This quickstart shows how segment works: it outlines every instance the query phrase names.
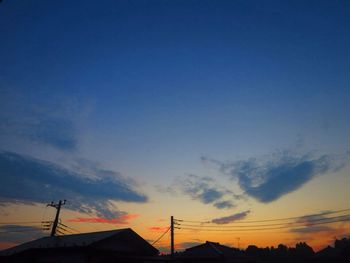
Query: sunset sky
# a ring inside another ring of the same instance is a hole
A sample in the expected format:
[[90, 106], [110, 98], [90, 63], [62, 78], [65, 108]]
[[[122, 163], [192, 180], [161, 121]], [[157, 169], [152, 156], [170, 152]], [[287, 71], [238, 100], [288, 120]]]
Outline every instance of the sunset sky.
[[[350, 2], [346, 0], [273, 1], [243, 0], [220, 1], [204, 0], [121, 0], [85, 1], [3, 0], [0, 7], [0, 249], [50, 234], [41, 230], [41, 222], [54, 219], [55, 208], [45, 206], [52, 201], [67, 200], [61, 214], [62, 223], [70, 227], [66, 234], [130, 227], [151, 243], [168, 229], [171, 215], [180, 220], [181, 228], [175, 230], [176, 249], [182, 249], [207, 240], [243, 248], [251, 244], [262, 246], [276, 246], [281, 243], [291, 246], [303, 240], [317, 249], [333, 243], [334, 238], [349, 237], [350, 195]], [[162, 251], [170, 249], [168, 232], [155, 246]], [[273, 229], [261, 230], [261, 224]]]

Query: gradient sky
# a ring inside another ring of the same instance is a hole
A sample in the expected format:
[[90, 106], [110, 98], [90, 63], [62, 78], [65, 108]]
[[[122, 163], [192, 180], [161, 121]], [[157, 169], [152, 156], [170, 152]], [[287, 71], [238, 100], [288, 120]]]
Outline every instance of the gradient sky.
[[[47, 202], [68, 199], [61, 219], [75, 229], [82, 232], [124, 227], [131, 227], [148, 240], [155, 240], [169, 224], [170, 214], [180, 219], [229, 223], [301, 216], [335, 211], [349, 208], [350, 100], [350, 1], [255, 1], [251, 0], [215, 1], [200, 0], [36, 1], [4, 0], [0, 5], [0, 208], [0, 244], [4, 248], [44, 234], [33, 231], [33, 236], [8, 231], [17, 222], [50, 220], [55, 212], [53, 208], [44, 208]], [[242, 248], [252, 244], [267, 246], [305, 241], [318, 248], [332, 243], [335, 236], [340, 238], [349, 234], [347, 222], [342, 222], [322, 227], [305, 226], [297, 229], [236, 233], [216, 233], [203, 231], [177, 230], [176, 239], [178, 249], [208, 240], [236, 246], [239, 236]], [[157, 246], [164, 251], [168, 241], [166, 237]]]

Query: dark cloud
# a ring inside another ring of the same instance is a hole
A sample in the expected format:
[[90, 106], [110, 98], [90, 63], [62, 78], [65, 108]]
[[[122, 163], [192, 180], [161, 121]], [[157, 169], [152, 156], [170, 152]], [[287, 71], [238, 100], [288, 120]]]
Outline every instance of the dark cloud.
[[344, 163], [344, 156], [338, 156], [324, 155], [320, 157], [313, 157], [309, 155], [299, 156], [294, 156], [286, 152], [276, 153], [269, 157], [259, 159], [255, 158], [234, 162], [223, 163], [206, 157], [201, 157], [202, 161], [212, 163], [218, 166], [220, 171], [233, 179], [237, 180], [238, 184], [245, 194], [254, 198], [261, 202], [267, 203], [275, 200], [288, 193], [293, 192], [318, 175], [322, 175], [327, 173], [336, 171], [342, 167]]
[[335, 230], [334, 228], [328, 225], [324, 225], [329, 223], [336, 222], [341, 222], [350, 221], [350, 217], [348, 214], [342, 215], [344, 214], [340, 214], [336, 211], [325, 211], [323, 212], [318, 214], [306, 215], [299, 218], [295, 220], [295, 224], [300, 224], [300, 227], [297, 227], [290, 229], [290, 232], [303, 234], [304, 233], [330, 232], [334, 232]]
[[213, 219], [211, 222], [217, 224], [225, 224], [232, 223], [232, 222], [246, 218], [247, 216], [250, 212], [250, 210], [248, 210], [246, 211], [234, 214], [229, 216], [218, 218]]
[[220, 201], [215, 203], [214, 202], [214, 206], [219, 209], [230, 208], [236, 207], [235, 206], [232, 201]]
[[0, 155], [0, 172], [1, 176], [0, 195], [4, 202], [47, 202], [52, 200], [65, 199], [69, 200], [70, 208], [81, 212], [92, 213], [96, 212], [98, 216], [109, 218], [113, 218], [125, 214], [116, 209], [110, 200], [130, 202], [147, 202], [147, 197], [137, 191], [132, 183], [118, 173], [112, 171], [95, 169], [93, 172], [95, 176], [92, 176], [66, 169], [52, 163], [9, 152], [2, 152]]
[[316, 214], [312, 214], [306, 215], [300, 217], [295, 220], [296, 223], [307, 224], [307, 225], [312, 223], [316, 221], [330, 220], [328, 216], [333, 216], [333, 214], [338, 214], [336, 213], [338, 212], [330, 210], [332, 211], [324, 211]]
[[190, 196], [192, 199], [197, 200], [205, 204], [212, 204], [216, 207], [220, 209], [227, 208], [231, 208], [235, 206], [233, 202], [228, 200], [225, 200], [227, 196], [233, 196], [233, 193], [229, 190], [221, 186], [217, 185], [213, 179], [209, 177], [204, 177], [191, 174], [186, 177], [177, 180], [174, 185], [170, 188], [172, 192], [174, 189], [178, 189], [184, 194]]
[[10, 224], [8, 225], [1, 225], [0, 228], [1, 239], [0, 242], [19, 243], [25, 242], [29, 240], [33, 240], [44, 236], [48, 234], [47, 233], [43, 231], [42, 227], [41, 226], [35, 227], [37, 226], [27, 226]]

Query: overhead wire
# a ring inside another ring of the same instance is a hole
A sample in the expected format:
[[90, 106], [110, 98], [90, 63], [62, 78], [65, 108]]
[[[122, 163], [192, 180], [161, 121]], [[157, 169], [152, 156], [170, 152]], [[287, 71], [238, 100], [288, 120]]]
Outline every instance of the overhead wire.
[[[104, 224], [107, 222], [90, 222], [87, 221], [83, 223], [88, 223], [91, 228], [96, 231], [103, 231], [107, 229], [101, 229], [100, 227], [96, 227], [96, 224]], [[90, 212], [85, 211], [82, 213], [89, 215], [91, 219], [92, 217], [92, 219], [97, 217], [96, 216], [96, 215], [91, 214]]]
[[[273, 227], [261, 228], [241, 229], [221, 229], [223, 228], [212, 229], [200, 227], [194, 228], [196, 227], [181, 227], [180, 229], [188, 230], [207, 231], [226, 232], [245, 232], [254, 231], [273, 230], [280, 229], [293, 228], [293, 226], [280, 226], [282, 227]], [[345, 218], [343, 219], [333, 220], [325, 222], [319, 222], [308, 224], [294, 226], [296, 228], [308, 227], [318, 225], [335, 223], [340, 222], [350, 221], [350, 218]]]
[[[256, 220], [252, 221], [246, 220], [238, 222], [235, 222], [235, 224], [254, 223], [269, 222], [280, 221], [284, 221], [296, 219], [308, 218], [318, 216], [322, 216], [327, 215], [340, 213], [345, 212], [349, 212], [350, 210], [350, 209], [341, 209], [343, 210], [328, 211], [320, 213], [312, 214], [308, 215], [291, 217], [283, 218], [272, 219], [260, 220]], [[214, 224], [213, 222], [209, 221], [199, 221], [180, 219], [174, 219], [174, 221], [181, 222], [195, 223], [206, 224]]]
[[67, 232], [71, 234], [74, 234], [74, 232], [70, 230], [69, 230], [67, 226], [60, 223], [59, 223], [57, 227], [57, 229], [61, 230], [62, 231]]
[[63, 224], [61, 219], [60, 218], [58, 226], [59, 225], [61, 227], [69, 229], [76, 232], [81, 233], [78, 229], [77, 231], [76, 229], [69, 226], [65, 224]]
[[15, 230], [17, 229], [11, 230], [2, 230], [1, 229], [0, 234], [3, 233], [12, 233], [27, 232], [42, 232], [42, 229], [40, 228], [36, 229], [19, 229]]
[[0, 225], [9, 225], [20, 224], [24, 225], [25, 224], [34, 224], [39, 223], [39, 224], [43, 222], [44, 221], [15, 221], [11, 222], [0, 222]]
[[171, 227], [170, 227], [163, 233], [161, 233], [163, 234], [150, 245], [153, 245], [155, 244], [164, 237], [166, 233], [168, 233]]
[[237, 225], [233, 224], [229, 225], [208, 225], [200, 224], [202, 225], [186, 224], [179, 223], [177, 224], [181, 226], [192, 227], [198, 227], [219, 228], [245, 228], [260, 227], [281, 226], [285, 226], [289, 225], [290, 226], [297, 225], [301, 225], [308, 224], [313, 222], [326, 221], [334, 219], [344, 219], [348, 218], [350, 221], [350, 214], [345, 215], [330, 217], [319, 218], [309, 219], [302, 221], [298, 221], [282, 223], [265, 224], [253, 225]]
[[46, 215], [48, 207], [48, 205], [45, 205], [45, 206], [42, 213], [41, 220], [42, 222], [46, 220], [43, 219], [47, 216]]

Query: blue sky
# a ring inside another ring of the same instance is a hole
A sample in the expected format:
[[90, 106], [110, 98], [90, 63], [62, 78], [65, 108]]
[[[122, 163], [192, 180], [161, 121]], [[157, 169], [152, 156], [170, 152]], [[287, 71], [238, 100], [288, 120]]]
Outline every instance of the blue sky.
[[[135, 203], [157, 202], [159, 189], [165, 195], [172, 191], [177, 191], [200, 203], [210, 206], [216, 205], [232, 209], [248, 198], [264, 203], [278, 200], [286, 194], [296, 192], [307, 183], [321, 175], [337, 173], [348, 164], [350, 124], [349, 120], [350, 80], [350, 3], [346, 1], [197, 1], [193, 0], [163, 1], [34, 1], [4, 0], [0, 5], [0, 121], [0, 156], [4, 161], [9, 156], [27, 160], [29, 165], [39, 165], [48, 178], [41, 181], [28, 175], [29, 184], [22, 187], [32, 192], [30, 184], [53, 184], [54, 180], [71, 176], [73, 184], [96, 184], [103, 188], [104, 172], [115, 177], [112, 185], [118, 188], [122, 183], [132, 194], [143, 197]], [[60, 193], [65, 192], [83, 204], [95, 206], [73, 186], [65, 187]], [[254, 216], [254, 209], [245, 206], [238, 214]], [[120, 201], [119, 195], [106, 197], [101, 194], [101, 203], [107, 206], [109, 198]], [[275, 186], [281, 191], [270, 193]], [[224, 188], [221, 179], [229, 182]], [[1, 180], [11, 180], [7, 174]], [[249, 165], [248, 172], [241, 165]], [[302, 170], [301, 178], [294, 178]], [[121, 200], [129, 202], [130, 198], [126, 197]], [[62, 177], [55, 177], [62, 172]]]
[[[2, 4], [2, 28], [4, 39], [1, 44], [3, 61], [1, 69], [3, 86], [17, 89], [26, 96], [30, 96], [29, 104], [42, 104], [58, 97], [68, 97], [78, 100], [84, 100], [95, 105], [87, 123], [93, 133], [100, 133], [133, 144], [148, 146], [147, 142], [172, 149], [176, 145], [189, 145], [205, 154], [219, 154], [223, 147], [226, 155], [233, 148], [252, 147], [265, 141], [262, 147], [284, 147], [301, 138], [317, 144], [313, 139], [315, 135], [326, 144], [334, 144], [337, 139], [328, 133], [341, 133], [349, 128], [345, 122], [349, 109], [348, 102], [349, 33], [348, 2], [340, 1], [332, 4], [328, 1], [286, 2], [282, 4], [277, 1], [259, 4], [254, 1], [173, 1], [105, 1], [99, 4], [93, 1], [49, 3], [38, 1], [26, 3], [13, 1]], [[244, 146], [234, 142], [245, 141]], [[271, 140], [277, 140], [278, 146]]]

